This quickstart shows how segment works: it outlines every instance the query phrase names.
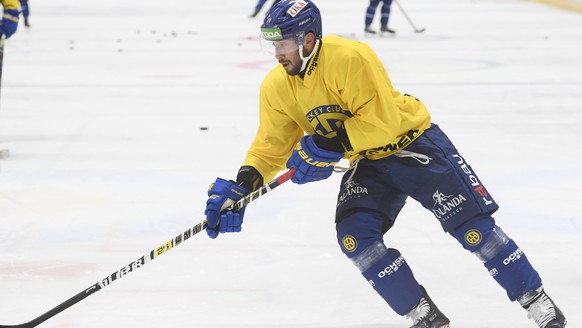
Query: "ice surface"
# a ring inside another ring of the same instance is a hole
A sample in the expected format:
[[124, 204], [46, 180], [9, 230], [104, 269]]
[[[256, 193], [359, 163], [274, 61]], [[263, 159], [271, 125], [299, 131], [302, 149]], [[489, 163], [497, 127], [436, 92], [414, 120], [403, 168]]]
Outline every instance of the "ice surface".
[[[31, 320], [203, 220], [207, 185], [217, 177], [233, 178], [256, 131], [259, 83], [276, 60], [261, 53], [257, 38], [260, 19], [248, 19], [255, 1], [129, 0], [84, 1], [54, 0], [31, 2], [30, 30], [23, 27], [5, 45], [0, 111], [0, 149], [9, 149], [12, 157], [0, 161], [0, 291], [0, 324], [14, 324]], [[582, 41], [582, 15], [533, 2], [513, 0], [443, 1], [411, 0], [401, 3], [417, 26], [427, 28], [425, 33], [415, 34], [397, 7], [393, 7], [390, 26], [398, 31], [395, 38], [363, 38], [365, 1], [318, 0], [324, 16], [324, 34], [340, 34], [370, 43], [385, 63], [395, 87], [424, 100], [436, 121], [456, 144], [501, 206], [496, 218], [500, 226], [516, 240], [543, 277], [547, 290], [567, 315], [571, 327], [582, 327], [580, 300], [582, 292]], [[287, 184], [249, 206], [245, 218], [244, 233], [209, 239], [203, 233], [46, 322], [42, 327], [75, 328], [109, 327], [284, 328], [408, 328], [409, 322], [393, 313], [367, 284], [336, 244], [333, 217], [340, 175], [306, 187]], [[535, 327], [518, 305], [509, 301], [478, 260], [441, 231], [434, 217], [412, 201], [403, 210], [395, 227], [386, 236], [387, 243], [403, 252], [415, 274], [456, 327]]]

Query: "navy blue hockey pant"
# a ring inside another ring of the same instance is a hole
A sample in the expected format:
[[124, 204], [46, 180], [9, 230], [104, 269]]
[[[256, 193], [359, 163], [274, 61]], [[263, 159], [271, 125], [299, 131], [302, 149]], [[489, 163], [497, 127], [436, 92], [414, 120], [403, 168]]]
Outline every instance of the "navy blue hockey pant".
[[365, 25], [368, 26], [372, 23], [375, 13], [380, 2], [384, 2], [381, 8], [381, 20], [380, 18], [381, 25], [387, 25], [388, 23], [391, 7], [392, 0], [371, 0], [368, 7], [367, 7], [365, 19]]
[[29, 17], [30, 13], [28, 2], [28, 0], [20, 0], [21, 10], [24, 18], [25, 16], [25, 18]]
[[342, 250], [358, 268], [373, 287], [398, 314], [404, 315], [416, 306], [420, 299], [419, 285], [405, 259], [396, 249], [385, 247], [383, 236], [394, 224], [399, 213], [408, 197], [418, 201], [438, 219], [444, 231], [456, 238], [464, 248], [476, 255], [484, 264], [491, 275], [506, 291], [512, 301], [541, 286], [541, 279], [521, 250], [495, 223], [491, 215], [499, 208], [472, 168], [459, 153], [448, 138], [437, 125], [433, 125], [416, 140], [399, 153], [379, 160], [362, 159], [356, 166], [344, 174], [337, 202], [336, 221], [337, 238]]

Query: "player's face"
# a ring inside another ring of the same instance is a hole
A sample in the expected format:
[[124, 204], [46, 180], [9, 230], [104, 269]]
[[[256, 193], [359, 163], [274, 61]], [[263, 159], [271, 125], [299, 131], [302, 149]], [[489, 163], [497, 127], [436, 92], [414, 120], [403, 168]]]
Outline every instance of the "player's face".
[[283, 39], [285, 40], [275, 41], [274, 40], [273, 45], [275, 49], [275, 56], [278, 61], [289, 75], [296, 75], [300, 73], [302, 62], [298, 50], [299, 48], [294, 39]]

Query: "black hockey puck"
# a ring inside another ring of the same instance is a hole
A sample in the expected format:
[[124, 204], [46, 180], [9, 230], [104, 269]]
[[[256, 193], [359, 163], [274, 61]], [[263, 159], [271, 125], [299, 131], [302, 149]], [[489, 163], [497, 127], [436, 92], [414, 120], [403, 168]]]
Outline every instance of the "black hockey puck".
[[204, 131], [208, 130], [208, 127], [200, 127], [200, 130]]

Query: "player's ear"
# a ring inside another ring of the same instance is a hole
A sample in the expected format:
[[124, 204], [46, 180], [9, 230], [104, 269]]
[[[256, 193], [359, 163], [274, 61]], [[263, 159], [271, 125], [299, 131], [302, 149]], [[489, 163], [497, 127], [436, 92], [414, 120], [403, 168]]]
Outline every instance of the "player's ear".
[[315, 43], [315, 36], [313, 32], [308, 32], [306, 36], [305, 37], [305, 42], [307, 46], [313, 47]]
[[312, 53], [311, 52], [315, 46], [315, 41], [316, 39], [314, 33], [310, 32], [309, 32], [305, 35], [304, 42], [304, 50], [306, 54]]

